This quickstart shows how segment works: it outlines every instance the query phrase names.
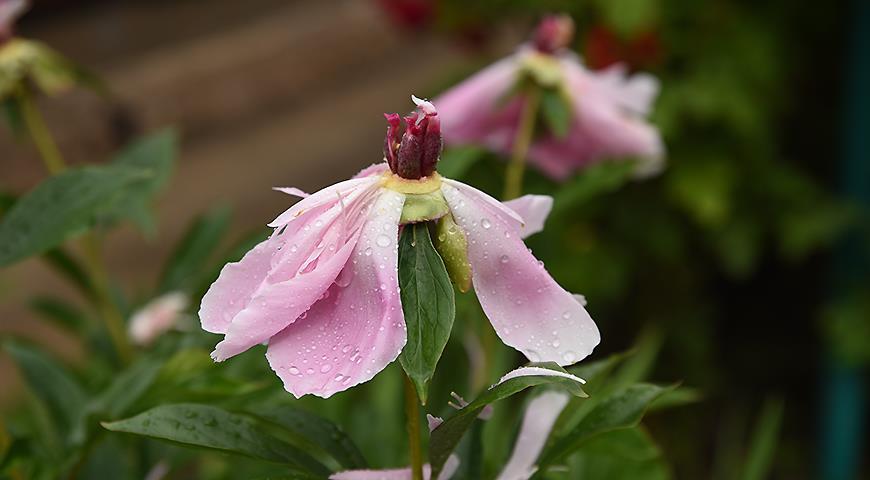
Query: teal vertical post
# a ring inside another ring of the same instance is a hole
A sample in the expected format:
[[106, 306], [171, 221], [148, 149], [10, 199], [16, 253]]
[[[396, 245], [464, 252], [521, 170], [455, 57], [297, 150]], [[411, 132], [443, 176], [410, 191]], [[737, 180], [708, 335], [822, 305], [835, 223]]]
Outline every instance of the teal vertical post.
[[[852, 0], [850, 7], [850, 27], [843, 96], [842, 155], [839, 172], [839, 188], [844, 197], [865, 207], [870, 207], [870, 0]], [[821, 441], [820, 476], [826, 480], [853, 480], [858, 478], [864, 441], [867, 403], [867, 371], [865, 366], [847, 364], [830, 354], [823, 372]], [[832, 295], [841, 295], [867, 281], [870, 270], [867, 248], [857, 235], [844, 239], [836, 251], [832, 283]]]

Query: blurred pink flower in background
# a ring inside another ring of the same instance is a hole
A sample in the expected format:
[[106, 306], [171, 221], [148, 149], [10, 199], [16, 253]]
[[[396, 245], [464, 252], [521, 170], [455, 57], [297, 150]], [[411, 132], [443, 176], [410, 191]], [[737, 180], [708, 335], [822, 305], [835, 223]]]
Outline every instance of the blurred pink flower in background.
[[659, 89], [657, 80], [649, 74], [628, 74], [624, 65], [618, 63], [600, 71], [589, 71], [582, 63], [579, 57], [566, 48], [573, 34], [573, 24], [567, 16], [549, 16], [542, 21], [531, 43], [521, 46], [517, 52], [477, 73], [433, 100], [443, 117], [444, 138], [448, 145], [479, 144], [501, 154], [509, 154], [514, 146], [527, 94], [517, 87], [530, 80], [534, 84], [533, 88], [548, 89], [562, 96], [571, 113], [569, 128], [564, 136], [548, 131], [538, 131], [528, 153], [528, 160], [553, 179], [563, 180], [577, 170], [602, 160], [630, 158], [640, 159], [637, 175], [649, 175], [661, 170], [664, 147], [658, 131], [645, 120]]
[[0, 0], [0, 42], [11, 37], [12, 35], [12, 27], [17, 18], [25, 12], [29, 5], [26, 0]]
[[181, 292], [169, 292], [153, 300], [134, 313], [131, 318], [129, 326], [129, 336], [134, 343], [141, 346], [147, 346], [151, 344], [162, 334], [178, 326], [179, 321], [189, 302], [187, 295]]
[[[387, 115], [389, 125], [385, 149], [386, 162], [368, 168], [352, 179], [331, 186], [309, 196], [296, 189], [280, 189], [286, 193], [305, 197], [269, 224], [275, 230], [271, 237], [250, 250], [239, 262], [226, 265], [203, 299], [199, 314], [204, 330], [225, 335], [211, 356], [219, 362], [268, 341], [267, 359], [290, 393], [298, 397], [310, 393], [325, 398], [372, 378], [398, 357], [407, 340], [398, 282], [398, 245], [400, 225], [451, 215], [456, 220], [452, 234], [467, 237], [467, 255], [473, 286], [484, 311], [503, 342], [523, 352], [531, 361], [552, 361], [562, 365], [573, 364], [590, 354], [601, 338], [595, 324], [578, 300], [559, 286], [525, 245], [522, 238], [541, 229], [552, 202], [550, 198], [529, 195], [504, 204], [465, 184], [438, 176], [433, 170], [440, 151], [439, 114], [431, 103], [415, 99], [419, 110], [406, 117], [407, 129], [399, 141], [397, 114]], [[443, 207], [437, 216], [403, 221], [406, 200], [414, 198], [413, 206], [430, 200]]]

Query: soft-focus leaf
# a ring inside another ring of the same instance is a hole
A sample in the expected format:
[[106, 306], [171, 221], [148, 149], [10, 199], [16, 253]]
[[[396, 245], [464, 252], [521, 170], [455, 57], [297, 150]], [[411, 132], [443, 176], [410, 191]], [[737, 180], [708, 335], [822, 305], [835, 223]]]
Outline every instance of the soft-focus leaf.
[[86, 316], [76, 307], [69, 303], [54, 297], [36, 297], [29, 302], [30, 308], [47, 320], [65, 329], [75, 332], [82, 331], [87, 321]]
[[609, 161], [590, 166], [568, 182], [562, 185], [554, 195], [554, 208], [551, 216], [556, 217], [569, 213], [571, 209], [596, 196], [616, 190], [630, 180], [637, 165], [631, 161]]
[[128, 409], [132, 406], [153, 383], [157, 377], [162, 365], [159, 360], [151, 358], [142, 358], [127, 368], [115, 377], [110, 385], [92, 401], [89, 410], [95, 412], [104, 413], [110, 418], [115, 418], [126, 413]]
[[414, 384], [421, 402], [426, 403], [428, 386], [451, 332], [455, 314], [454, 291], [444, 263], [433, 246], [426, 223], [417, 223], [405, 227], [401, 236], [399, 248], [399, 281], [403, 312], [407, 328], [407, 342], [399, 357], [401, 365]]
[[564, 137], [568, 134], [572, 118], [572, 114], [570, 101], [559, 89], [542, 89], [540, 109], [541, 109], [541, 115], [548, 130], [557, 137]]
[[80, 263], [72, 257], [61, 248], [54, 248], [44, 253], [43, 258], [54, 270], [72, 283], [86, 298], [91, 299], [95, 298], [94, 288], [90, 278]]
[[747, 480], [761, 480], [767, 478], [775, 455], [780, 433], [784, 410], [782, 401], [776, 400], [769, 400], [765, 404], [750, 441], [748, 453], [743, 473], [740, 478]]
[[459, 468], [450, 479], [454, 480], [475, 480], [483, 478], [482, 472], [484, 456], [482, 431], [484, 424], [484, 420], [476, 420], [472, 425], [468, 434], [462, 440], [456, 449], [460, 459]]
[[184, 236], [175, 249], [167, 263], [160, 282], [160, 291], [167, 291], [190, 287], [191, 282], [202, 274], [202, 266], [217, 247], [228, 228], [231, 214], [231, 210], [226, 207], [218, 207], [198, 217], [188, 229]]
[[439, 174], [447, 178], [461, 178], [468, 169], [485, 155], [485, 150], [479, 147], [471, 146], [466, 146], [462, 147], [452, 147], [444, 150], [437, 166]]
[[[449, 456], [459, 443], [464, 434], [473, 423], [483, 408], [490, 404], [508, 397], [533, 386], [549, 384], [562, 386], [575, 396], [586, 396], [577, 381], [561, 376], [545, 375], [532, 375], [512, 378], [501, 382], [491, 387], [480, 395], [472, 402], [448, 418], [431, 433], [429, 448], [429, 456], [434, 478], [440, 472]], [[554, 363], [531, 364], [531, 365], [563, 373], [568, 373]]]
[[5, 343], [5, 349], [10, 355], [18, 366], [28, 386], [33, 393], [47, 409], [53, 421], [72, 437], [73, 441], [80, 441], [82, 415], [86, 400], [85, 392], [72, 376], [53, 360], [43, 353], [33, 348], [12, 342]]
[[71, 169], [46, 180], [20, 199], [0, 222], [0, 266], [8, 265], [32, 255], [41, 253], [60, 244], [69, 238], [86, 230], [94, 220], [95, 216], [124, 195], [124, 190], [130, 188], [136, 183], [147, 179], [149, 173], [141, 169], [120, 168], [109, 166]]
[[543, 453], [540, 461], [540, 465], [549, 465], [574, 451], [586, 441], [602, 433], [630, 427], [637, 425], [650, 404], [657, 398], [665, 392], [671, 390], [676, 387], [662, 387], [654, 385], [641, 383], [622, 388], [598, 401], [597, 405], [569, 432], [556, 438], [551, 446]]
[[278, 425], [290, 432], [298, 439], [311, 443], [326, 452], [347, 469], [360, 469], [368, 466], [360, 451], [343, 429], [328, 420], [303, 410], [287, 406], [268, 409], [260, 408], [254, 414], [259, 417]]
[[131, 433], [179, 443], [190, 446], [219, 450], [277, 463], [286, 464], [288, 469], [292, 469], [301, 473], [328, 474], [328, 469], [307, 454], [269, 434], [265, 433], [262, 425], [249, 416], [232, 413], [213, 406], [196, 404], [174, 404], [159, 406], [130, 418], [114, 422], [104, 422], [103, 426], [108, 430]]

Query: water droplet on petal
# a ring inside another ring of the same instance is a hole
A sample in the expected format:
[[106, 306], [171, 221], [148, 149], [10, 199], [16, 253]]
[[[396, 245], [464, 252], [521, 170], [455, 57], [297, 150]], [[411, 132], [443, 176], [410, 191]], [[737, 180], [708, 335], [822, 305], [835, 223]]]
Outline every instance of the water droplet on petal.
[[541, 360], [541, 358], [537, 351], [533, 350], [529, 350], [526, 352], [526, 356], [533, 362], [537, 362]]
[[364, 254], [367, 256], [371, 256], [372, 255], [372, 251], [371, 247], [369, 247], [364, 250]]
[[566, 362], [570, 363], [574, 363], [576, 361], [577, 357], [575, 353], [570, 351], [563, 353], [563, 358]]
[[504, 264], [508, 263], [509, 259], [510, 258], [506, 255], [502, 255], [500, 258], [500, 262], [503, 264]]
[[298, 249], [298, 246], [296, 244], [292, 244], [294, 245], [291, 245], [290, 249], [289, 249], [291, 253], [295, 253]]
[[306, 371], [306, 373], [310, 375], [315, 373], [314, 369], [312, 368], [308, 368]]
[[491, 227], [491, 223], [489, 219], [485, 218], [483, 218], [480, 223], [481, 225], [484, 229], [488, 229]]
[[320, 371], [322, 373], [326, 373], [330, 371], [332, 367], [330, 364], [323, 364], [325, 365], [321, 366]]
[[291, 366], [288, 370], [290, 374], [295, 375], [299, 375], [300, 372], [298, 368], [294, 366]]
[[391, 242], [389, 237], [383, 234], [382, 234], [377, 237], [376, 244], [380, 247], [385, 247], [389, 246]]

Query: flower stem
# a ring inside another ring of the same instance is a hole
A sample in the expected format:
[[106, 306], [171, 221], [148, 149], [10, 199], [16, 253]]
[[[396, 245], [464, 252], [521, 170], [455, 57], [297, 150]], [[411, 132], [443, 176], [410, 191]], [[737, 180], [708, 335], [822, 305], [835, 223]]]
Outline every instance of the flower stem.
[[[123, 317], [111, 297], [109, 291], [109, 278], [101, 254], [102, 243], [96, 234], [92, 232], [85, 235], [81, 244], [88, 275], [96, 291], [96, 308], [105, 325], [119, 357], [123, 363], [128, 363], [132, 356], [133, 351], [125, 332]], [[35, 102], [32, 94], [28, 91], [23, 91], [18, 95], [23, 119], [29, 134], [48, 172], [53, 176], [66, 170], [65, 162]]]
[[539, 89], [531, 88], [526, 95], [525, 100], [512, 150], [511, 158], [506, 171], [503, 200], [510, 200], [521, 196], [527, 154], [534, 135], [535, 125], [539, 107], [541, 94]]
[[403, 374], [404, 382], [405, 408], [406, 416], [406, 426], [409, 439], [409, 445], [412, 475], [412, 480], [423, 480], [423, 462], [420, 438], [420, 421], [419, 400], [415, 388], [408, 376]]
[[33, 142], [38, 151], [43, 162], [48, 172], [52, 175], [62, 172], [66, 167], [65, 163], [61, 154], [47, 127], [43, 117], [36, 105], [32, 94], [25, 92], [18, 96], [20, 106], [23, 119]]

